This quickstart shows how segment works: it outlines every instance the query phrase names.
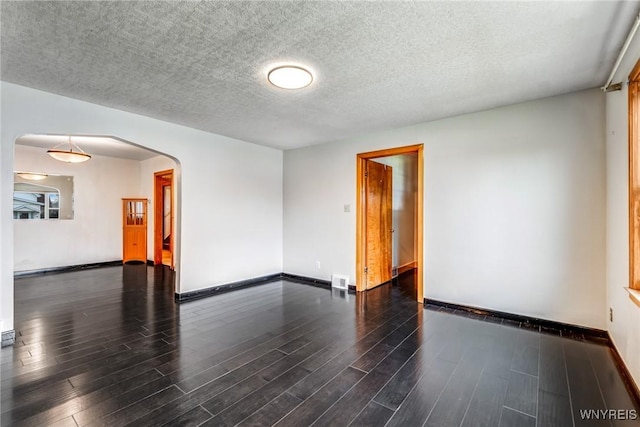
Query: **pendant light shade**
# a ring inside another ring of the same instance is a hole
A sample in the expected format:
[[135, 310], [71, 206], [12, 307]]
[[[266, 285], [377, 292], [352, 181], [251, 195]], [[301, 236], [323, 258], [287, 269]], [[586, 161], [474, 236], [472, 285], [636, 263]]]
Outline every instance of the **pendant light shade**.
[[91, 155], [87, 154], [71, 140], [71, 136], [68, 137], [68, 142], [60, 144], [47, 151], [50, 156], [57, 160], [69, 163], [78, 163], [86, 161], [90, 159]]
[[18, 172], [17, 175], [21, 178], [29, 180], [34, 180], [39, 181], [37, 180], [42, 180], [48, 177], [48, 175], [43, 173], [22, 172]]

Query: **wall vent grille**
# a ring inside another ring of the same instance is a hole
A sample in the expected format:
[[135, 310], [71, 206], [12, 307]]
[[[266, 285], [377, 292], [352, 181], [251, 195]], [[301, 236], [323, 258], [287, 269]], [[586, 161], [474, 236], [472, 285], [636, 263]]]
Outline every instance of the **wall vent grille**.
[[348, 289], [349, 281], [349, 276], [343, 275], [333, 274], [332, 277], [331, 284], [332, 288], [341, 289]]

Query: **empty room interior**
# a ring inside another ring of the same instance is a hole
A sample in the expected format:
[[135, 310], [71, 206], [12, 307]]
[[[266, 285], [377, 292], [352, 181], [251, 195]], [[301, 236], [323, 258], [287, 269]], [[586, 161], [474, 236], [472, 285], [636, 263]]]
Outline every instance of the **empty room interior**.
[[232, 2], [22, 2], [2, 1], [0, 5], [0, 330], [0, 425], [5, 426], [271, 426], [640, 426], [640, 30], [640, 1]]

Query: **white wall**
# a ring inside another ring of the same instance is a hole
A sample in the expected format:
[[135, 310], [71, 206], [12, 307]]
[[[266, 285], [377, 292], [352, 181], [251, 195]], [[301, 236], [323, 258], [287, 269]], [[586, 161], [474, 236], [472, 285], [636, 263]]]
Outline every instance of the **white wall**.
[[[614, 344], [623, 358], [636, 383], [640, 386], [640, 308], [629, 299], [628, 294], [624, 288], [629, 286], [629, 256], [628, 195], [628, 91], [626, 83], [621, 91], [611, 92], [606, 95], [606, 141], [607, 163], [607, 208], [606, 275], [607, 303], [604, 308], [606, 317], [610, 306], [614, 311], [614, 320], [607, 325]], [[640, 57], [640, 38], [636, 37], [618, 71], [613, 82], [626, 81], [633, 67]]]
[[[150, 202], [148, 206], [149, 210], [147, 238], [147, 260], [154, 260], [154, 237], [155, 217], [154, 213], [155, 199], [155, 190], [154, 173], [170, 169], [174, 169], [174, 183], [177, 179], [177, 175], [181, 172], [178, 166], [171, 158], [164, 156], [156, 156], [140, 162], [140, 191], [141, 197], [147, 198]], [[174, 208], [177, 206], [178, 190], [174, 184], [173, 192]], [[174, 211], [173, 220], [173, 225], [172, 229], [175, 230], [177, 225], [176, 216]]]
[[282, 271], [282, 151], [276, 150], [189, 128], [16, 85], [1, 82], [1, 190], [0, 229], [2, 236], [0, 287], [2, 310], [0, 314], [3, 330], [11, 330], [13, 326], [13, 221], [10, 216], [12, 197], [13, 146], [16, 138], [27, 133], [89, 134], [114, 136], [171, 156], [179, 161], [181, 169], [178, 185], [181, 195], [177, 232], [181, 237], [177, 245], [177, 292], [185, 292]]
[[13, 220], [14, 230], [14, 271], [22, 271], [117, 260], [122, 260], [122, 205], [121, 198], [137, 196], [139, 191], [139, 161], [99, 156], [94, 155], [87, 163], [71, 164], [60, 162], [47, 155], [45, 149], [16, 145], [15, 149], [14, 170], [42, 172], [51, 174], [70, 175], [74, 177], [74, 218], [70, 220]]
[[[355, 208], [349, 213], [343, 213], [343, 204], [355, 205], [355, 154], [384, 148], [424, 143], [425, 187], [425, 297], [597, 328], [605, 329], [604, 245], [605, 239], [605, 185], [604, 94], [595, 89], [373, 134], [340, 142], [286, 151], [284, 158], [284, 272], [328, 279], [333, 272], [355, 277]], [[315, 270], [315, 261], [320, 261], [322, 268]]]

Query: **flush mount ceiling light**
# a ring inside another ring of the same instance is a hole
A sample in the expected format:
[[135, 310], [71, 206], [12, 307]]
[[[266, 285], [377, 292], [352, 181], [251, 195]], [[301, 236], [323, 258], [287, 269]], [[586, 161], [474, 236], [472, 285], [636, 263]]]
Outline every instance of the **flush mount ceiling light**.
[[86, 161], [90, 159], [92, 156], [86, 153], [71, 140], [71, 136], [68, 137], [68, 142], [60, 144], [47, 151], [50, 156], [57, 160], [69, 163], [78, 163]]
[[277, 87], [285, 89], [300, 89], [309, 86], [313, 80], [313, 76], [311, 72], [299, 66], [288, 65], [284, 66], [280, 66], [273, 69], [268, 73], [268, 79], [270, 83]]
[[41, 173], [22, 172], [18, 172], [17, 175], [22, 178], [24, 179], [31, 180], [41, 180], [45, 179], [49, 175]]

